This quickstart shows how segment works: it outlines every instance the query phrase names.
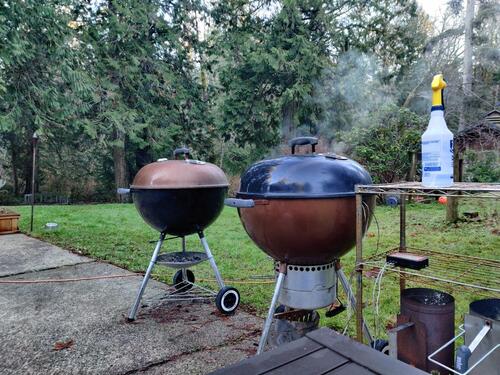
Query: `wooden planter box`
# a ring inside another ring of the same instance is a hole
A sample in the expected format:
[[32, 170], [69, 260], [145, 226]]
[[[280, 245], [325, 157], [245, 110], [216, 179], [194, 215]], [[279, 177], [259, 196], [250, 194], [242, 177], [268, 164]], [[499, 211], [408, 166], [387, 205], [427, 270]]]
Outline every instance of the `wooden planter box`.
[[5, 210], [0, 208], [0, 235], [7, 234], [18, 233], [19, 231], [18, 223], [20, 215], [14, 212]]

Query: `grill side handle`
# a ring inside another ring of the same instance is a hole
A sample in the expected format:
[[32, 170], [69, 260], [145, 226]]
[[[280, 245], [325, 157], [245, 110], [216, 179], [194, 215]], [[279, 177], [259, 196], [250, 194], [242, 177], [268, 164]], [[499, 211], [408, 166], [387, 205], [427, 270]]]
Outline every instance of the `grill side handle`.
[[117, 194], [123, 195], [128, 194], [130, 193], [130, 189], [126, 188], [118, 188], [117, 190]]
[[246, 199], [230, 198], [226, 198], [224, 202], [224, 204], [230, 207], [241, 208], [253, 208], [255, 205], [255, 201], [252, 199]]

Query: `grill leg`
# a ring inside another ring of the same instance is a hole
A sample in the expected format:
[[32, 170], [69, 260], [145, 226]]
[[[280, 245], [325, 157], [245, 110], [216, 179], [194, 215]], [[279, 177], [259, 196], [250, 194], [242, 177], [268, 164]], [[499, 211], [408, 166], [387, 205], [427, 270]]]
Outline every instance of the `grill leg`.
[[150, 262], [146, 272], [143, 279], [142, 283], [138, 292], [133, 306], [129, 313], [128, 320], [132, 321], [136, 319], [137, 312], [145, 289], [149, 280], [152, 270], [155, 264], [161, 247], [165, 237], [165, 233], [161, 233], [159, 239], [157, 243]]
[[[347, 295], [351, 305], [356, 313], [356, 299], [347, 278], [342, 269], [343, 268], [337, 268], [337, 274], [339, 279], [346, 294]], [[370, 332], [363, 318], [362, 322], [362, 326], [363, 334], [366, 340], [370, 343], [372, 343], [373, 339]]]
[[[182, 274], [182, 279], [183, 281], [187, 281], [188, 279], [187, 275], [186, 268], [182, 268], [181, 270]], [[182, 250], [184, 256], [186, 252], [186, 240], [184, 236], [182, 238]]]
[[198, 234], [202, 245], [207, 256], [211, 266], [213, 270], [220, 289], [224, 288], [226, 286], [225, 285], [222, 278], [214, 259], [209, 247], [208, 243], [205, 237], [203, 232], [199, 232]]
[[280, 267], [276, 283], [275, 288], [270, 307], [268, 313], [260, 340], [257, 352], [257, 355], [261, 354], [264, 350], [269, 332], [271, 326], [275, 311], [275, 306], [279, 297], [282, 287], [284, 279], [286, 275], [286, 264], [280, 263]]

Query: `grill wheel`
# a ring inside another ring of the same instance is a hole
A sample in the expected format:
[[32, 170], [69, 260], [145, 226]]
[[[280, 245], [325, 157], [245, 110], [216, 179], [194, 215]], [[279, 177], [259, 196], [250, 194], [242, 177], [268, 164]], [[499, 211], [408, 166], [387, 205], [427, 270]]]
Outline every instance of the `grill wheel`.
[[[183, 282], [183, 279], [182, 270], [178, 270], [175, 274], [173, 278], [173, 283], [176, 290], [184, 292], [192, 288], [192, 285], [188, 283]], [[195, 282], [195, 278], [194, 274], [191, 270], [187, 269], [186, 271], [187, 279], [190, 283], [194, 283]]]
[[219, 311], [225, 315], [230, 315], [234, 313], [239, 304], [240, 300], [240, 295], [237, 289], [233, 287], [227, 286], [219, 291], [217, 295], [215, 303]]

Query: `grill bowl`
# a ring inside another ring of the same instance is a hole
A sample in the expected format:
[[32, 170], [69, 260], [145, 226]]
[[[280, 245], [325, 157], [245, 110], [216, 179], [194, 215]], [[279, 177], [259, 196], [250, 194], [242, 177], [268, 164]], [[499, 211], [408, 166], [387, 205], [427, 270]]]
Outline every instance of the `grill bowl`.
[[177, 236], [184, 236], [202, 231], [217, 219], [223, 208], [227, 187], [197, 188], [171, 189], [132, 189], [132, 194], [135, 206], [138, 211], [145, 222], [158, 231]]
[[[299, 265], [307, 265], [326, 264], [346, 254], [355, 244], [356, 213], [354, 197], [346, 197], [342, 198], [308, 199], [271, 199], [265, 204], [258, 204], [251, 208], [239, 208], [238, 211], [244, 228], [253, 241], [265, 252], [274, 259], [288, 264]], [[368, 210], [368, 215], [364, 219], [364, 230], [368, 227], [375, 202], [375, 197], [365, 197], [364, 201]]]

